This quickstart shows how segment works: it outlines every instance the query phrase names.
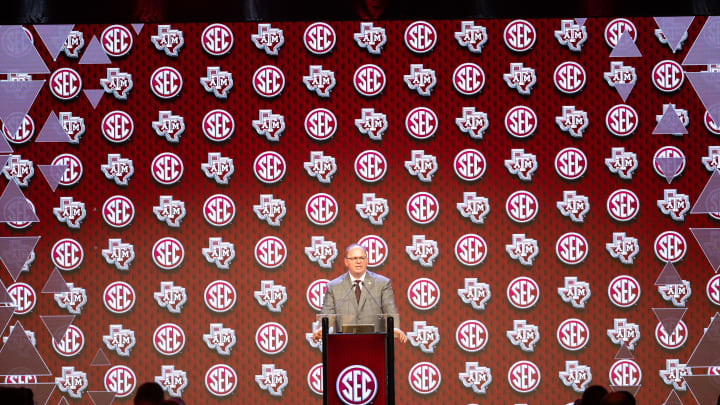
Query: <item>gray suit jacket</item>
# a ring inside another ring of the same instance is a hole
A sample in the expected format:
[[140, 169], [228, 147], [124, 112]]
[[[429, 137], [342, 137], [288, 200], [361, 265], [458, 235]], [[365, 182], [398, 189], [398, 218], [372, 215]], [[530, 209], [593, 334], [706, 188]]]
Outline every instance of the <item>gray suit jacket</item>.
[[[337, 314], [335, 330], [339, 331], [342, 324], [374, 324], [377, 331], [385, 331], [385, 321], [377, 318], [377, 314], [395, 314], [394, 321], [395, 328], [399, 328], [399, 318], [397, 309], [395, 305], [394, 296], [390, 280], [383, 276], [366, 270], [366, 274], [359, 303], [357, 303], [350, 274], [346, 273], [328, 283], [321, 314]], [[375, 300], [368, 294], [371, 293]]]

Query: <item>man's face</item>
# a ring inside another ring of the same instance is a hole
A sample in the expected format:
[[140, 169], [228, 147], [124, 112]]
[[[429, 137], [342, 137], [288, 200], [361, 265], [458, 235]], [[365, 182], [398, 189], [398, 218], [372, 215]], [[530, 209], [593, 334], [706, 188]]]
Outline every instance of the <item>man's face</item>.
[[344, 261], [346, 267], [352, 276], [356, 278], [360, 278], [365, 273], [367, 265], [367, 257], [363, 249], [355, 247], [348, 251]]

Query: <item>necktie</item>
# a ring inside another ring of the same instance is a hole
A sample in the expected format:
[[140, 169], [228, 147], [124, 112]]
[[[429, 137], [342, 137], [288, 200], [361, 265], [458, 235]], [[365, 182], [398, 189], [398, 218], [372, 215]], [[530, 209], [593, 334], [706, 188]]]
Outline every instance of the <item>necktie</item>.
[[356, 280], [355, 282], [354, 280], [355, 286], [355, 294], [357, 303], [359, 303], [360, 299], [360, 293], [361, 295], [360, 286], [360, 280]]

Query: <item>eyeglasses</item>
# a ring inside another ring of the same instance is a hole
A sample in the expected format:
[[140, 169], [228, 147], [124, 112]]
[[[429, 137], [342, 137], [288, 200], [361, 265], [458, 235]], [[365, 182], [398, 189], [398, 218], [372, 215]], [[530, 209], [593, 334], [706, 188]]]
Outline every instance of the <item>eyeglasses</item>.
[[361, 262], [366, 260], [367, 258], [366, 256], [363, 256], [359, 257], [346, 257], [347, 260], [357, 262]]

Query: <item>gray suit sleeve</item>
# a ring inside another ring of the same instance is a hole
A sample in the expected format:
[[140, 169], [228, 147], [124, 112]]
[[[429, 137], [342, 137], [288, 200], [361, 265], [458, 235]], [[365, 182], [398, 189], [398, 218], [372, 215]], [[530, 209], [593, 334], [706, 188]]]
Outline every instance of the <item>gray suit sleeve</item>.
[[382, 287], [381, 296], [382, 311], [386, 314], [394, 314], [394, 328], [400, 328], [400, 319], [399, 314], [397, 308], [395, 304], [394, 295], [390, 280], [388, 279], [387, 283]]
[[320, 314], [335, 314], [336, 312], [335, 299], [333, 290], [328, 284], [328, 287], [325, 294], [324, 299], [323, 305]]

